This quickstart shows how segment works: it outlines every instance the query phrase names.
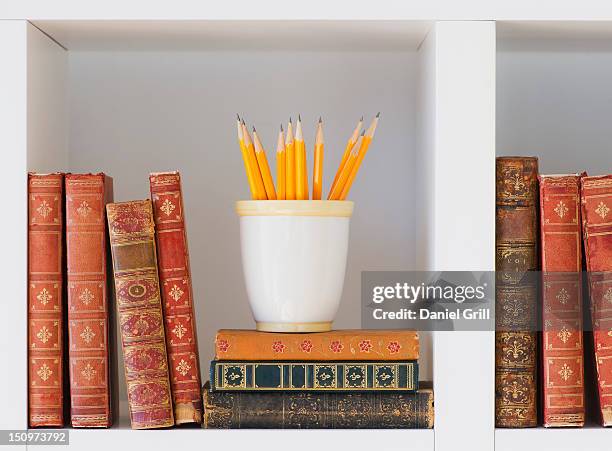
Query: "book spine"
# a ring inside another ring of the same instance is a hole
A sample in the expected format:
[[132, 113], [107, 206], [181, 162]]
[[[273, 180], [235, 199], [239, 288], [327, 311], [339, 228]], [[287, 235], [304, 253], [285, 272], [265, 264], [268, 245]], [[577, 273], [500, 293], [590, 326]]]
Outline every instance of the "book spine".
[[48, 427], [64, 425], [64, 371], [63, 353], [64, 339], [63, 316], [65, 312], [64, 301], [64, 254], [63, 250], [64, 230], [63, 191], [64, 179], [63, 174], [28, 174], [28, 360], [29, 427]]
[[150, 174], [150, 185], [156, 228], [157, 249], [166, 338], [175, 418], [176, 424], [189, 423], [201, 423], [202, 417], [201, 380], [197, 345], [190, 266], [185, 225], [185, 215], [180, 176], [178, 172]]
[[418, 387], [418, 361], [396, 362], [283, 362], [267, 361], [253, 362], [243, 361], [237, 362], [211, 361], [211, 391], [218, 391], [350, 391], [354, 392], [378, 390], [391, 391], [416, 391]]
[[147, 200], [107, 204], [107, 212], [114, 276], [116, 300], [122, 346], [131, 423], [132, 429], [143, 429], [165, 427], [174, 425], [162, 311], [160, 296], [151, 202]]
[[343, 330], [319, 333], [304, 333], [292, 334], [274, 333], [240, 330], [219, 330], [215, 338], [216, 354], [215, 360], [283, 360], [328, 361], [357, 360], [362, 361], [388, 361], [417, 360], [419, 356], [419, 339], [418, 332], [410, 331]]
[[581, 197], [583, 228], [590, 299], [590, 304], [593, 326], [593, 334], [600, 409], [602, 424], [606, 426], [612, 426], [612, 386], [609, 382], [612, 378], [612, 224], [612, 175], [582, 178], [581, 191]]
[[497, 427], [532, 427], [537, 425], [537, 400], [536, 396], [537, 378], [536, 353], [537, 349], [536, 316], [537, 282], [528, 272], [538, 269], [537, 240], [538, 193], [537, 186], [538, 167], [536, 158], [522, 157], [499, 157], [496, 162], [496, 298], [495, 415]]
[[429, 389], [420, 390], [414, 393], [371, 392], [353, 393], [281, 392], [258, 392], [254, 393], [236, 392], [210, 392], [205, 386], [203, 395], [205, 404], [204, 427], [214, 429], [236, 429], [259, 428], [292, 429], [310, 428], [349, 429], [403, 429], [432, 428], [434, 420], [433, 403], [433, 391]]
[[112, 423], [110, 407], [109, 366], [109, 309], [107, 279], [105, 206], [106, 178], [104, 174], [66, 174], [65, 179], [66, 203], [66, 237], [67, 259], [69, 368], [70, 381], [71, 421], [72, 427], [109, 427]]
[[580, 174], [566, 176], [540, 176], [540, 204], [542, 284], [542, 310], [543, 332], [542, 347], [543, 401], [544, 427], [584, 426], [585, 411], [581, 276], [582, 266], [580, 204]]

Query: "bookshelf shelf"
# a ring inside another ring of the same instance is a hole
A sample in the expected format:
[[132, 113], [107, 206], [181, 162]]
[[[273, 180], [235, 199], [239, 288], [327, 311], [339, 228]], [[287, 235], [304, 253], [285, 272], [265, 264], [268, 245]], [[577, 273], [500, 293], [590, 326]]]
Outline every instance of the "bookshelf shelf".
[[581, 449], [592, 451], [604, 451], [609, 449], [611, 437], [610, 430], [599, 426], [587, 426], [584, 428], [548, 429], [544, 427], [520, 429], [496, 429], [495, 434], [495, 451], [504, 451], [536, 449], [543, 451], [570, 451]]

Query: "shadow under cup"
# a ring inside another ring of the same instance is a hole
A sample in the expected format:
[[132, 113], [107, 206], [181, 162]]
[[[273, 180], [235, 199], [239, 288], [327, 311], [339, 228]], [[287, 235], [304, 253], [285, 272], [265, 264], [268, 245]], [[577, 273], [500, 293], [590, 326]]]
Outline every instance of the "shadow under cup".
[[304, 200], [265, 200], [261, 201], [238, 201], [235, 208], [240, 218], [240, 227], [242, 262], [249, 302], [258, 330], [272, 332], [316, 332], [329, 331], [339, 307], [344, 281], [348, 249], [350, 217], [353, 211], [353, 201]]

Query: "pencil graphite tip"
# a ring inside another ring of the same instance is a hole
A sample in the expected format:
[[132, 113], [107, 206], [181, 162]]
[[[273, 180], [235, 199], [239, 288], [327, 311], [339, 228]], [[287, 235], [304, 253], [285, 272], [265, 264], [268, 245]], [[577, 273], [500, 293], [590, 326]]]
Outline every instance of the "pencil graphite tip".
[[246, 125], [245, 124], [244, 116], [241, 120], [242, 125]]
[[290, 116], [289, 121], [290, 125], [292, 123], [292, 119]]
[[256, 133], [256, 130], [254, 125], [252, 128], [253, 133]]
[[283, 132], [283, 127], [281, 123], [280, 126], [280, 131]]
[[240, 122], [240, 117], [238, 113], [236, 114], [238, 122]]
[[302, 115], [298, 114], [298, 121], [301, 122], [301, 116]]
[[320, 115], [319, 120], [319, 121], [317, 122], [322, 123], [322, 119]]
[[381, 113], [379, 111], [376, 116], [376, 118], [379, 118]]
[[361, 122], [363, 122], [364, 119], [363, 116], [361, 116], [360, 121]]

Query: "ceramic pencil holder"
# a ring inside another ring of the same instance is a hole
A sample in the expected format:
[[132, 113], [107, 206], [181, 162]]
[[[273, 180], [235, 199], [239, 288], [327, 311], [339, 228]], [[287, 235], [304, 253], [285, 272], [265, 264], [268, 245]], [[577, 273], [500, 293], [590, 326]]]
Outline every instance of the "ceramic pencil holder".
[[353, 210], [353, 201], [304, 200], [238, 201], [235, 207], [240, 218], [240, 227], [242, 262], [249, 302], [258, 330], [273, 332], [320, 332], [330, 330], [339, 306], [344, 282], [348, 248], [350, 218]]

